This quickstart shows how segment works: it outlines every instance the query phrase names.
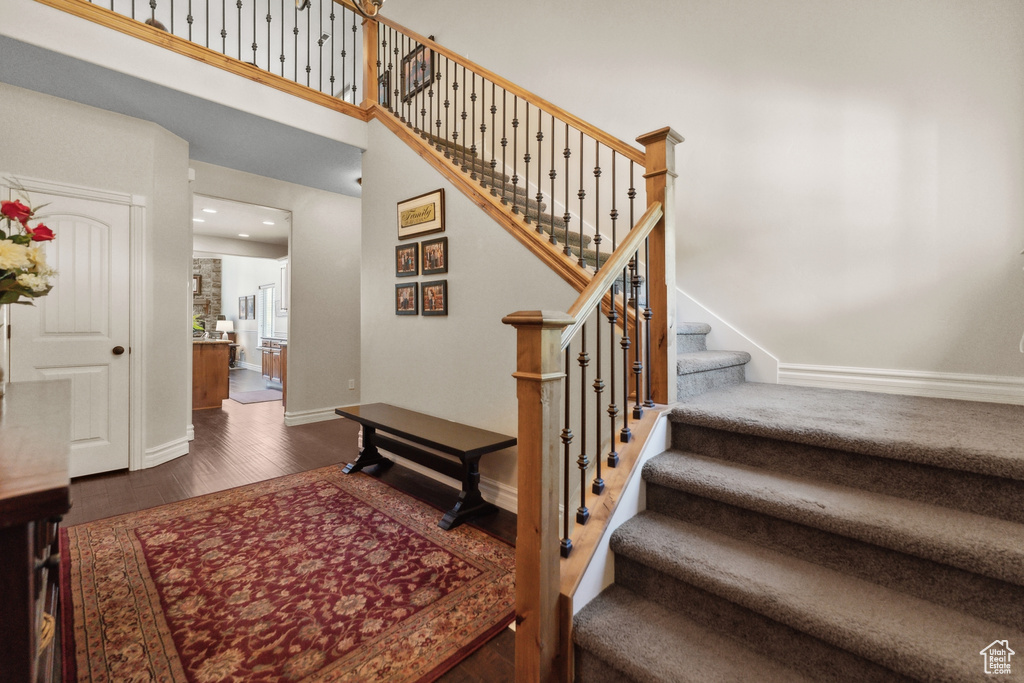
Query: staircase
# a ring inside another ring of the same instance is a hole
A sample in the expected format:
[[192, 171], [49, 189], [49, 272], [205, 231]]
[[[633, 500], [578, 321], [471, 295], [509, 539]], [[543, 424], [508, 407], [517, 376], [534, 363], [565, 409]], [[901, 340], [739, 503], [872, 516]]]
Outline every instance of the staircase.
[[743, 382], [744, 355], [706, 350], [706, 325], [684, 325], [678, 337], [681, 403], [672, 412], [672, 449], [648, 461], [643, 470], [648, 509], [613, 532], [616, 582], [577, 614], [574, 624], [577, 681], [988, 681], [982, 650], [998, 639], [1020, 653], [1003, 681], [1024, 679], [1024, 407]]
[[512, 213], [518, 215], [525, 226], [551, 236], [551, 240], [562, 245], [565, 254], [583, 260], [580, 264], [592, 272], [599, 259], [601, 265], [610, 257], [610, 248], [606, 245], [600, 252], [592, 248], [593, 238], [585, 232], [580, 236], [578, 224], [568, 228], [564, 216], [557, 215], [543, 202], [529, 196], [529, 190], [519, 178], [514, 185], [511, 177], [478, 156], [477, 152], [442, 137], [421, 133], [420, 137], [440, 152], [460, 171], [479, 184], [482, 190], [488, 192], [510, 208]]

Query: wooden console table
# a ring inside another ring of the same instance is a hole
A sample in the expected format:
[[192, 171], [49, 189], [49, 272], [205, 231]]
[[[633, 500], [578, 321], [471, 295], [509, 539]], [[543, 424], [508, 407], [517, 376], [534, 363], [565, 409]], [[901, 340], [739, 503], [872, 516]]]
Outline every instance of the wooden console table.
[[51, 680], [54, 668], [54, 643], [40, 649], [40, 630], [44, 620], [57, 620], [59, 555], [57, 545], [57, 532], [60, 519], [70, 508], [69, 456], [71, 431], [70, 381], [60, 380], [8, 384], [5, 396], [0, 401], [0, 584], [0, 680], [21, 683]]
[[[381, 403], [336, 408], [336, 413], [359, 423], [363, 428], [363, 445], [357, 460], [344, 468], [344, 473], [352, 473], [373, 465], [389, 466], [394, 463], [379, 453], [378, 446], [462, 482], [462, 489], [458, 500], [452, 509], [445, 513], [438, 525], [445, 530], [451, 529], [472, 517], [496, 511], [497, 507], [483, 499], [479, 491], [479, 460], [482, 455], [516, 445], [516, 438]], [[460, 462], [456, 462], [432, 452], [419, 448], [416, 444], [457, 457]], [[401, 441], [376, 433], [380, 431], [390, 433], [407, 441]]]

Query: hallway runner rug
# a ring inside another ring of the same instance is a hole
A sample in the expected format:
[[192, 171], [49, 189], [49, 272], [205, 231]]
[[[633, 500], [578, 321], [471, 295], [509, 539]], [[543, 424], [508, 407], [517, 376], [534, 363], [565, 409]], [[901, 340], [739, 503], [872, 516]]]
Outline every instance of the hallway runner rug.
[[280, 390], [269, 389], [261, 390], [241, 392], [232, 392], [228, 395], [230, 399], [243, 404], [247, 404], [282, 400], [283, 395]]
[[437, 527], [437, 510], [363, 474], [345, 475], [333, 466], [60, 530], [65, 681], [294, 681], [325, 682], [358, 681], [421, 682], [434, 680], [507, 626], [514, 615], [514, 548], [481, 531], [465, 525], [447, 533]]

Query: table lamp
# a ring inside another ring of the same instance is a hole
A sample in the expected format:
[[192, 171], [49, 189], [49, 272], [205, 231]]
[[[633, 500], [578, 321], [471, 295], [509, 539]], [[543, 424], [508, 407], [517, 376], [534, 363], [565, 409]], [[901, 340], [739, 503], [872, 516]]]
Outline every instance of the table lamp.
[[234, 330], [233, 321], [229, 320], [218, 320], [216, 324], [216, 331], [217, 331], [222, 333], [221, 340], [227, 340], [228, 338], [227, 333], [232, 332], [233, 334]]

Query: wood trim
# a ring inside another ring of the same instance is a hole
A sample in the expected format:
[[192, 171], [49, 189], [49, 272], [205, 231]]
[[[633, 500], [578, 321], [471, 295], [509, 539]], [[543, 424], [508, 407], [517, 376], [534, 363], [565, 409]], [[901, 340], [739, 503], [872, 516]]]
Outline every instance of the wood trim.
[[312, 89], [180, 37], [155, 28], [84, 0], [35, 0], [43, 4], [172, 51], [195, 60], [221, 69], [363, 121], [369, 120], [370, 115], [368, 110]]
[[556, 105], [521, 87], [443, 46], [395, 22], [383, 17], [378, 17], [377, 21], [402, 33], [438, 53], [486, 78], [511, 93], [568, 123], [573, 127], [629, 159], [646, 168], [646, 154], [630, 144], [607, 133]]
[[439, 152], [425, 142], [414, 132], [379, 104], [373, 104], [369, 108], [375, 118], [408, 144], [415, 152], [429, 163], [463, 193], [577, 291], [583, 291], [592, 279], [590, 273], [582, 270], [556, 246], [551, 244], [546, 236], [542, 236], [534, 230], [527, 230], [522, 223], [512, 216], [498, 198], [491, 195], [454, 166]]
[[562, 332], [562, 348], [564, 349], [598, 304], [605, 301], [607, 307], [606, 295], [613, 282], [620, 277], [623, 269], [658, 223], [663, 215], [660, 203], [656, 202], [650, 205], [640, 220], [629, 232], [627, 236], [590, 282], [567, 312], [573, 319], [573, 323]]

